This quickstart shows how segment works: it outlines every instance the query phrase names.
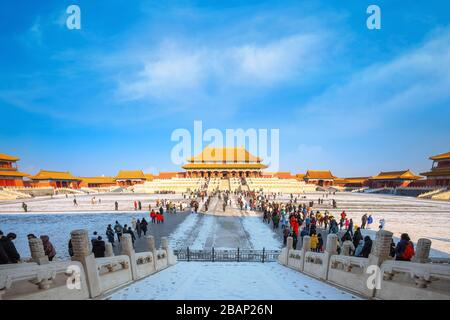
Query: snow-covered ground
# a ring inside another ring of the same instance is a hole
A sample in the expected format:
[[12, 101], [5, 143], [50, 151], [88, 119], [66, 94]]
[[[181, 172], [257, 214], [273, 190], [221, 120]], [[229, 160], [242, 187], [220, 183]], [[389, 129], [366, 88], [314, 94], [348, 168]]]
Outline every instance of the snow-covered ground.
[[111, 294], [107, 299], [118, 300], [131, 300], [135, 299], [144, 300], [192, 300], [196, 299], [203, 300], [245, 299], [258, 300], [274, 300], [278, 299], [295, 300], [324, 300], [328, 299], [339, 300], [354, 300], [359, 299], [350, 294], [281, 265], [277, 263], [256, 263], [178, 262], [176, 265], [144, 279]]
[[[49, 213], [78, 212], [108, 212], [114, 210], [114, 202], [118, 202], [120, 211], [134, 211], [134, 201], [141, 201], [143, 210], [148, 210], [149, 206], [155, 207], [157, 200], [166, 199], [178, 203], [180, 202], [189, 203], [189, 200], [185, 199], [179, 194], [145, 194], [123, 193], [109, 193], [107, 194], [75, 195], [68, 195], [68, 198], [64, 195], [57, 195], [52, 198], [46, 197], [22, 200], [28, 205], [28, 214]], [[22, 201], [0, 201], [0, 213], [23, 213], [22, 205]], [[75, 206], [73, 202], [75, 197], [79, 206]], [[95, 196], [95, 205], [91, 202]]]
[[172, 248], [184, 248], [188, 247], [195, 250], [202, 249], [209, 249], [213, 247], [217, 249], [234, 249], [238, 248], [245, 249], [257, 249], [261, 250], [263, 247], [269, 250], [280, 249], [282, 244], [273, 232], [269, 225], [263, 223], [261, 217], [251, 217], [245, 216], [241, 217], [231, 216], [227, 217], [223, 216], [196, 214], [190, 214], [185, 220], [169, 237], [169, 242]]
[[105, 234], [107, 225], [112, 223], [112, 227], [117, 219], [122, 226], [127, 223], [130, 227], [132, 218], [140, 219], [144, 217], [149, 221], [148, 212], [142, 211], [140, 212], [111, 212], [106, 214], [102, 213], [41, 214], [28, 214], [6, 215], [0, 214], [0, 228], [5, 234], [12, 232], [17, 233], [17, 238], [14, 242], [17, 249], [22, 257], [30, 257], [30, 252], [26, 235], [32, 233], [39, 237], [41, 235], [48, 235], [56, 250], [58, 258], [68, 258], [68, 241], [70, 238], [70, 231], [78, 229], [88, 229], [90, 236], [96, 230], [105, 240], [107, 239]]

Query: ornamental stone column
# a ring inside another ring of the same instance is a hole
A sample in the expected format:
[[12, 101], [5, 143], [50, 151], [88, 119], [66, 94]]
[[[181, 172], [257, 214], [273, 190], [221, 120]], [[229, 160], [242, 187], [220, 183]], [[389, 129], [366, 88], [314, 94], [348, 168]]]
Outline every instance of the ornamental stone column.
[[338, 236], [335, 234], [331, 233], [327, 235], [326, 240], [326, 247], [323, 255], [322, 270], [322, 271], [319, 277], [324, 280], [328, 280], [328, 274], [330, 267], [331, 256], [336, 255], [338, 254], [337, 250], [338, 242]]
[[311, 251], [311, 240], [310, 236], [305, 236], [303, 237], [301, 253], [300, 272], [304, 270], [304, 262], [306, 258], [306, 252]]
[[154, 236], [150, 235], [145, 237], [148, 249], [152, 254], [153, 258], [154, 269], [156, 272], [157, 268], [157, 253]]
[[122, 235], [121, 242], [122, 248], [121, 255], [126, 255], [129, 257], [133, 281], [138, 279], [137, 268], [137, 263], [135, 251], [133, 247], [132, 236], [128, 233], [126, 233]]
[[42, 240], [38, 238], [33, 238], [28, 240], [32, 261], [40, 265], [49, 263], [48, 256], [46, 256], [44, 250]]
[[286, 265], [288, 264], [289, 252], [292, 248], [293, 250], [293, 239], [290, 235], [288, 238], [287, 236], [287, 241], [286, 245], [282, 250], [278, 258], [278, 260], [281, 264]]
[[337, 253], [337, 246], [338, 236], [335, 234], [328, 234], [326, 240], [326, 247], [325, 252], [331, 255], [336, 255]]
[[430, 261], [429, 256], [431, 248], [431, 243], [432, 243], [430, 239], [422, 238], [420, 238], [417, 242], [417, 244], [415, 250], [415, 254], [411, 261], [413, 262], [420, 263], [426, 263]]
[[108, 242], [106, 242], [105, 245], [105, 257], [110, 257], [114, 256], [113, 248], [112, 243]]
[[100, 279], [98, 273], [97, 264], [94, 255], [90, 250], [88, 232], [87, 230], [79, 229], [71, 232], [71, 239], [73, 250], [73, 255], [71, 259], [73, 261], [79, 261], [83, 266], [85, 272], [90, 295], [91, 298], [97, 297], [101, 294], [101, 290]]
[[390, 255], [390, 249], [393, 233], [389, 231], [385, 230], [381, 230], [376, 233], [376, 238], [372, 245], [371, 252], [369, 256], [369, 265], [376, 265], [380, 266], [384, 261], [389, 259]]
[[161, 240], [161, 245], [162, 249], [166, 251], [166, 256], [168, 265], [172, 265], [176, 264], [177, 261], [177, 257], [174, 255], [173, 250], [169, 247], [168, 238], [166, 237], [162, 237]]

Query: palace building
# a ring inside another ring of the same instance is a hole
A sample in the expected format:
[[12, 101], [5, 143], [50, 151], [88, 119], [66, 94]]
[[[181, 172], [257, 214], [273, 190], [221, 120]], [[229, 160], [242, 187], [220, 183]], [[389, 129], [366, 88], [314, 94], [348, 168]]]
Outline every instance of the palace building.
[[412, 183], [416, 181], [421, 179], [422, 177], [416, 175], [408, 169], [408, 170], [399, 171], [381, 172], [376, 176], [372, 176], [369, 180], [368, 185], [372, 188], [378, 188], [391, 187], [389, 188], [398, 187], [407, 187]]
[[366, 186], [368, 182], [369, 177], [349, 177], [347, 178], [336, 178], [334, 181], [334, 185], [343, 187], [360, 188]]
[[115, 179], [117, 185], [122, 186], [131, 186], [136, 184], [140, 184], [144, 183], [147, 179], [145, 175], [142, 170], [120, 170], [118, 174]]
[[80, 187], [97, 188], [107, 187], [116, 186], [116, 182], [114, 177], [110, 177], [100, 176], [98, 177], [83, 177], [79, 178], [81, 179]]
[[432, 187], [443, 187], [450, 186], [450, 152], [446, 152], [448, 153], [439, 154], [428, 158], [433, 161], [432, 166], [430, 171], [425, 172], [420, 174], [427, 177], [426, 185]]
[[303, 179], [306, 183], [311, 184], [315, 184], [321, 186], [329, 186], [333, 185], [335, 177], [329, 170], [308, 170], [304, 176]]
[[1, 153], [0, 154], [0, 187], [13, 186], [11, 187], [20, 186], [24, 186], [23, 178], [29, 175], [18, 171], [17, 162], [20, 159], [17, 157]]
[[65, 188], [72, 188], [77, 189], [80, 187], [80, 183], [82, 179], [74, 176], [69, 172], [51, 171], [45, 170], [41, 170], [34, 176], [30, 176], [29, 179], [31, 179], [31, 183], [33, 187], [42, 187]]
[[186, 177], [190, 177], [194, 178], [201, 177], [215, 177], [219, 178], [242, 177], [261, 177], [263, 168], [264, 169], [268, 167], [262, 163], [262, 159], [251, 154], [243, 147], [232, 148], [228, 147], [218, 148], [206, 147], [202, 152], [195, 156], [187, 159], [188, 163], [183, 166], [186, 171]]

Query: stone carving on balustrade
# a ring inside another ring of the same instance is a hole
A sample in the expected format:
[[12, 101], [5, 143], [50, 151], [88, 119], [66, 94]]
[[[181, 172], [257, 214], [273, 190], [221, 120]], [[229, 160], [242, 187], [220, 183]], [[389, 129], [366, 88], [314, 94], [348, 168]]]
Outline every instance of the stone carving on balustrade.
[[37, 263], [40, 264], [48, 264], [49, 262], [48, 258], [45, 254], [45, 252], [43, 246], [42, 240], [38, 238], [33, 238], [28, 241], [31, 254], [32, 261]]
[[422, 263], [426, 263], [430, 262], [429, 256], [431, 248], [432, 243], [430, 239], [422, 238], [420, 238], [417, 242], [415, 250], [415, 254], [412, 260], [412, 262]]

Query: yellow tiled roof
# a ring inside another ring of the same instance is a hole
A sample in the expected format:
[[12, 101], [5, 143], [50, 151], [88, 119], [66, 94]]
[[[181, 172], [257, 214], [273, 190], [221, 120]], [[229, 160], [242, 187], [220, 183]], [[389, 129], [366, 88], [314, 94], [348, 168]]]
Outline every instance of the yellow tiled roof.
[[433, 168], [432, 170], [427, 172], [421, 173], [420, 174], [420, 175], [429, 177], [430, 176], [450, 176], [450, 168]]
[[152, 174], [147, 173], [149, 174], [144, 174], [145, 177], [147, 181], [152, 181], [154, 179], [154, 175]]
[[142, 170], [120, 170], [116, 178], [116, 180], [137, 179], [141, 179], [145, 180], [146, 178]]
[[20, 160], [20, 158], [13, 156], [1, 153], [0, 154], [0, 160], [12, 161], [16, 161]]
[[41, 170], [34, 176], [30, 176], [29, 178], [33, 180], [82, 180], [79, 178], [74, 176], [69, 172], [49, 171], [45, 170]]
[[155, 175], [154, 179], [168, 179], [177, 177], [178, 173], [179, 172], [161, 172], [156, 176]]
[[355, 183], [363, 183], [369, 179], [369, 177], [351, 177], [347, 178], [335, 178], [334, 181], [336, 183], [348, 183], [346, 184]]
[[446, 152], [446, 153], [439, 154], [434, 156], [432, 156], [428, 159], [435, 160], [439, 160], [450, 159], [450, 152]]
[[335, 178], [329, 170], [308, 170], [305, 176], [304, 175], [304, 179], [333, 179]]
[[10, 171], [0, 170], [0, 176], [17, 177], [22, 177], [29, 176], [29, 174], [20, 172], [18, 171], [12, 170]]
[[262, 159], [251, 154], [243, 147], [227, 147], [221, 148], [211, 147], [207, 146], [202, 152], [195, 156], [187, 159], [190, 162], [224, 162], [222, 161], [231, 162], [261, 162]]
[[408, 169], [409, 170], [395, 171], [385, 172], [381, 172], [376, 176], [369, 178], [371, 180], [388, 180], [399, 179], [412, 180], [416, 180], [421, 179], [421, 177], [414, 174]]
[[114, 184], [115, 182], [115, 178], [113, 177], [108, 177], [101, 176], [97, 177], [80, 177], [80, 178], [84, 183], [99, 184]]
[[189, 163], [184, 165], [182, 168], [185, 169], [219, 169], [217, 170], [224, 169], [262, 169], [267, 168], [267, 166], [263, 164], [259, 163], [244, 163], [240, 164], [232, 163]]

